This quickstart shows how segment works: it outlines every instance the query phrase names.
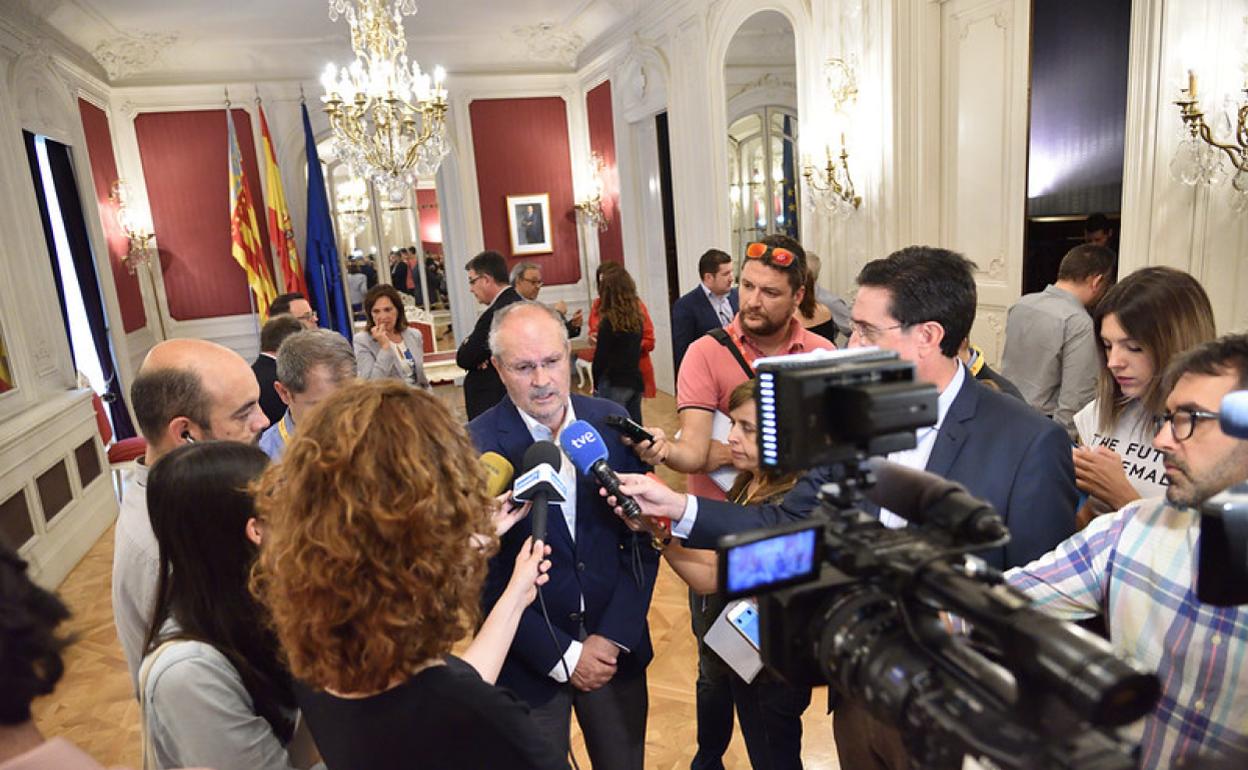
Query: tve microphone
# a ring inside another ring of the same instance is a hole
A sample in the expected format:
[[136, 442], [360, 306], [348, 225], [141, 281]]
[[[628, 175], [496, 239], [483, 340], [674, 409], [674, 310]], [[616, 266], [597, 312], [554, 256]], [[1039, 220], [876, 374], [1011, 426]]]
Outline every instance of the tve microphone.
[[870, 500], [915, 524], [930, 524], [941, 528], [970, 543], [985, 543], [994, 541], [1008, 535], [1008, 530], [991, 505], [970, 495], [963, 486], [930, 473], [916, 470], [877, 458], [872, 458], [864, 464], [875, 474], [876, 484], [863, 493]]
[[1236, 390], [1226, 395], [1221, 402], [1219, 414], [1221, 431], [1229, 436], [1240, 439], [1248, 439], [1248, 390]]
[[492, 497], [496, 497], [510, 487], [514, 474], [514, 467], [508, 460], [501, 455], [491, 451], [483, 454], [479, 459], [487, 475], [487, 494]]
[[591, 424], [582, 420], [577, 420], [564, 429], [560, 437], [561, 445], [579, 471], [583, 474], [591, 476], [612, 496], [616, 498], [616, 504], [630, 518], [637, 518], [642, 514], [635, 500], [621, 492], [619, 487], [620, 479], [607, 463], [608, 452], [601, 436]]
[[567, 488], [558, 471], [562, 461], [562, 454], [556, 445], [549, 441], [539, 441], [529, 447], [522, 459], [523, 472], [516, 480], [513, 490], [513, 497], [518, 500], [532, 502], [530, 517], [533, 538], [545, 541], [547, 531], [548, 501], [561, 502], [566, 500]]

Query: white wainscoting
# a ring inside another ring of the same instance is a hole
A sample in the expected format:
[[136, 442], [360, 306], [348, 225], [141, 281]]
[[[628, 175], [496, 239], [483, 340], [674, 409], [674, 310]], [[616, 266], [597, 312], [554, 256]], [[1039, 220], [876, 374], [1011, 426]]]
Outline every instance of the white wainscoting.
[[[16, 493], [24, 493], [35, 533], [18, 551], [29, 563], [32, 577], [41, 585], [56, 587], [114, 520], [118, 512], [106, 456], [100, 443], [89, 390], [77, 390], [59, 394], [0, 426], [0, 501], [6, 501]], [[45, 519], [37, 478], [62, 461], [67, 471], [72, 498], [49, 523]], [[83, 487], [74, 451], [85, 442], [92, 442], [102, 472]]]

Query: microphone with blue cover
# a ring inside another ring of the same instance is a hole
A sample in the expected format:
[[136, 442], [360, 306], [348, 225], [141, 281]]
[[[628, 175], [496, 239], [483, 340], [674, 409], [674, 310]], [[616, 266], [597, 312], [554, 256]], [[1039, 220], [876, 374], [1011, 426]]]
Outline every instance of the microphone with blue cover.
[[1236, 390], [1226, 395], [1221, 402], [1219, 410], [1219, 421], [1221, 429], [1226, 435], [1240, 439], [1248, 439], [1248, 390]]
[[580, 472], [595, 479], [608, 493], [616, 499], [616, 504], [630, 518], [638, 518], [641, 514], [641, 510], [635, 500], [620, 491], [620, 479], [607, 463], [608, 451], [600, 434], [591, 424], [582, 420], [577, 420], [564, 429], [560, 437], [560, 442], [564, 450]]
[[549, 501], [560, 502], [566, 501], [567, 489], [558, 469], [562, 463], [562, 453], [552, 441], [538, 441], [529, 447], [522, 459], [522, 472], [516, 479], [513, 489], [513, 498], [522, 501], [532, 501], [530, 520], [533, 538], [546, 542]]

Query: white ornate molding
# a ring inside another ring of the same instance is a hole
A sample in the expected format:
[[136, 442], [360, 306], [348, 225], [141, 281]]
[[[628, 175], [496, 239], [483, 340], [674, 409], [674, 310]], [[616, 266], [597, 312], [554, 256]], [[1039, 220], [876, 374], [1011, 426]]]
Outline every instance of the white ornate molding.
[[129, 76], [154, 70], [162, 64], [164, 53], [179, 40], [178, 34], [154, 33], [136, 33], [107, 38], [99, 42], [91, 52], [93, 56], [106, 71], [110, 80], [115, 81]]
[[652, 42], [636, 38], [631, 43], [621, 62], [617, 65], [612, 81], [623, 119], [629, 122], [636, 122], [650, 117], [666, 108], [667, 102], [667, 89], [664, 62]]
[[537, 61], [553, 61], [575, 68], [580, 51], [585, 45], [582, 37], [574, 31], [562, 28], [554, 22], [546, 21], [531, 25], [514, 27], [513, 34], [527, 46], [527, 54], [530, 59]]
[[727, 97], [729, 101], [749, 92], [762, 89], [796, 90], [796, 82], [780, 76], [772, 72], [767, 72], [754, 80], [739, 86]]

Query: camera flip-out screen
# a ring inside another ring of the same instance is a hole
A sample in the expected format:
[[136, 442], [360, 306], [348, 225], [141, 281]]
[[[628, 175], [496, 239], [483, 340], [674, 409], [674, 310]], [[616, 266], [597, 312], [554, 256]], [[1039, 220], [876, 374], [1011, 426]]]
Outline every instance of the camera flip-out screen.
[[744, 597], [811, 580], [818, 576], [823, 559], [822, 536], [823, 520], [812, 520], [788, 526], [779, 531], [775, 530], [758, 531], [726, 536], [719, 543], [719, 583], [722, 593], [729, 599]]

